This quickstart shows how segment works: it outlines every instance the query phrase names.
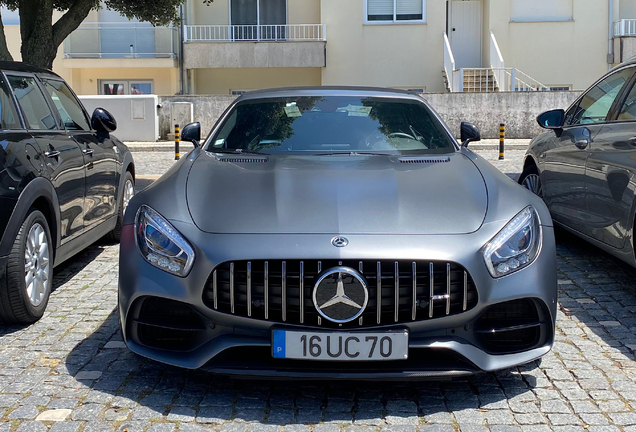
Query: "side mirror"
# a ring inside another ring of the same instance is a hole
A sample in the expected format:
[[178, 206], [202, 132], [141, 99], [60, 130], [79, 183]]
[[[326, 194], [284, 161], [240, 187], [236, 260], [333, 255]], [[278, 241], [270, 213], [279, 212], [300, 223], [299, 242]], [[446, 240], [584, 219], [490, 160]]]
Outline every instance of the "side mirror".
[[99, 132], [104, 132], [109, 133], [115, 131], [117, 127], [117, 123], [113, 116], [109, 113], [106, 109], [98, 107], [94, 111], [91, 118], [91, 127], [95, 130]]
[[480, 141], [481, 137], [480, 132], [478, 128], [472, 124], [467, 122], [462, 122], [460, 127], [461, 139], [463, 147], [467, 147], [468, 143], [475, 141]]
[[201, 127], [199, 122], [196, 122], [185, 125], [181, 132], [181, 141], [191, 141], [195, 148], [199, 147], [200, 143], [201, 135]]
[[549, 129], [561, 129], [563, 126], [565, 118], [565, 111], [562, 109], [556, 109], [541, 113], [537, 118], [537, 122], [542, 128]]

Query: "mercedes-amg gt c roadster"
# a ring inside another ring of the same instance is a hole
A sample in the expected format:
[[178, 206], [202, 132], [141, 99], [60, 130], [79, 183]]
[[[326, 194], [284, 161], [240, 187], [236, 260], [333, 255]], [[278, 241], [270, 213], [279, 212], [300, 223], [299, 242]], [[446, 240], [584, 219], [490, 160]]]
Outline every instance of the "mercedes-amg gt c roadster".
[[553, 344], [557, 301], [557, 279], [554, 235], [550, 215], [541, 199], [514, 182], [467, 148], [468, 142], [480, 140], [478, 129], [463, 122], [461, 146], [444, 123], [421, 96], [395, 90], [321, 87], [257, 91], [243, 95], [229, 107], [200, 146], [200, 124], [192, 123], [182, 130], [182, 141], [192, 141], [196, 147], [157, 181], [130, 201], [125, 215], [121, 243], [119, 290], [119, 316], [126, 346], [142, 356], [173, 365], [241, 376], [368, 379], [452, 377], [507, 368], [535, 360], [548, 352]]

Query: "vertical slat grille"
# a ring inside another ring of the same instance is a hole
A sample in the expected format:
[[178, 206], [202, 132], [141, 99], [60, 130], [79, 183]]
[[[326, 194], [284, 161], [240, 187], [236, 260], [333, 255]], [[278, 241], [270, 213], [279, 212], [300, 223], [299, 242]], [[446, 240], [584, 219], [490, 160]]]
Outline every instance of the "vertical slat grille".
[[304, 295], [305, 291], [304, 286], [304, 263], [302, 260], [300, 263], [300, 276], [299, 274], [300, 280], [300, 288], [299, 292], [300, 298], [300, 323], [303, 324], [304, 322], [304, 314], [305, 304]]
[[234, 308], [235, 303], [234, 286], [234, 263], [230, 263], [230, 298], [231, 312], [234, 313], [235, 311], [235, 306]]
[[417, 308], [418, 304], [417, 299], [417, 271], [416, 262], [412, 262], [412, 288], [413, 292], [412, 307], [412, 320], [414, 321], [416, 318]]
[[286, 282], [286, 263], [287, 262], [283, 261], [281, 271], [282, 271], [281, 280], [281, 296], [282, 320], [285, 322], [287, 319], [287, 294], [286, 287], [287, 289]]
[[252, 297], [251, 299], [251, 262], [248, 262], [247, 265], [247, 309], [248, 317], [251, 317]]
[[429, 308], [429, 318], [432, 318], [433, 316], [434, 311], [433, 306], [433, 302], [432, 300], [434, 296], [434, 265], [431, 261], [429, 264], [429, 291], [430, 295]]
[[381, 271], [381, 262], [379, 261], [377, 262], [376, 283], [376, 300], [377, 320], [377, 324], [381, 324], [382, 306], [382, 302]]
[[268, 261], [264, 261], [264, 294], [265, 312], [264, 310], [265, 319], [269, 319], [269, 278], [268, 265]]
[[[338, 260], [259, 260], [224, 262], [215, 268], [203, 292], [203, 300], [206, 305], [221, 312], [258, 319], [295, 324], [341, 328], [354, 328], [431, 319], [457, 314], [473, 308], [477, 302], [477, 293], [473, 280], [465, 269], [458, 264], [445, 262]], [[341, 326], [320, 318], [313, 304], [312, 296], [316, 280], [323, 271], [340, 265], [358, 270], [365, 280], [369, 290], [367, 307], [360, 318]]]

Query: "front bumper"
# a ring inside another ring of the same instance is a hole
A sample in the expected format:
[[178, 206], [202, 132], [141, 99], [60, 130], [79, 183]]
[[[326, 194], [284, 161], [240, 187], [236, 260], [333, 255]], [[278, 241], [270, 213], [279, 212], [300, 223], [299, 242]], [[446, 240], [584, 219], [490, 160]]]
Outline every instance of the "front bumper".
[[[330, 235], [218, 235], [202, 233], [178, 222], [171, 221], [179, 231], [187, 237], [195, 248], [196, 260], [191, 272], [185, 279], [173, 276], [147, 264], [136, 248], [132, 225], [124, 226], [121, 243], [119, 290], [119, 311], [124, 340], [132, 351], [158, 361], [186, 368], [200, 368], [227, 374], [273, 378], [278, 377], [326, 377], [351, 379], [455, 377], [479, 372], [503, 369], [535, 360], [548, 352], [553, 344], [556, 314], [557, 284], [554, 236], [551, 227], [543, 227], [543, 242], [541, 251], [535, 262], [523, 270], [500, 279], [492, 279], [484, 264], [480, 249], [498, 230], [497, 226], [484, 225], [478, 232], [459, 236], [347, 236], [350, 243], [346, 248], [333, 248]], [[221, 262], [246, 259], [326, 259], [383, 259], [446, 260], [461, 264], [472, 276], [478, 291], [478, 301], [475, 307], [463, 313], [429, 320], [365, 327], [366, 332], [405, 329], [409, 332], [409, 359], [389, 362], [325, 362], [273, 359], [271, 355], [271, 332], [273, 328], [325, 331], [325, 327], [293, 325], [244, 317], [218, 312], [205, 305], [202, 293], [211, 271]], [[496, 353], [485, 348], [476, 331], [476, 324], [490, 306], [525, 298], [537, 306], [542, 323], [541, 336], [530, 348], [510, 353]], [[203, 325], [197, 334], [199, 342], [186, 350], [157, 348], [143, 344], [135, 326], [141, 303], [148, 298], [169, 299], [189, 305]]]

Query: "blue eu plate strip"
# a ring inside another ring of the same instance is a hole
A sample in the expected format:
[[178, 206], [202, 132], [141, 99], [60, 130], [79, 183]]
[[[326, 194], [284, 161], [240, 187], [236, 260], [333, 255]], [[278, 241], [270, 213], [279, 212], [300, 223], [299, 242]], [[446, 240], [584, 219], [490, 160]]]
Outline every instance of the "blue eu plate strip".
[[278, 330], [274, 330], [273, 335], [273, 357], [278, 358], [285, 358], [285, 331]]

